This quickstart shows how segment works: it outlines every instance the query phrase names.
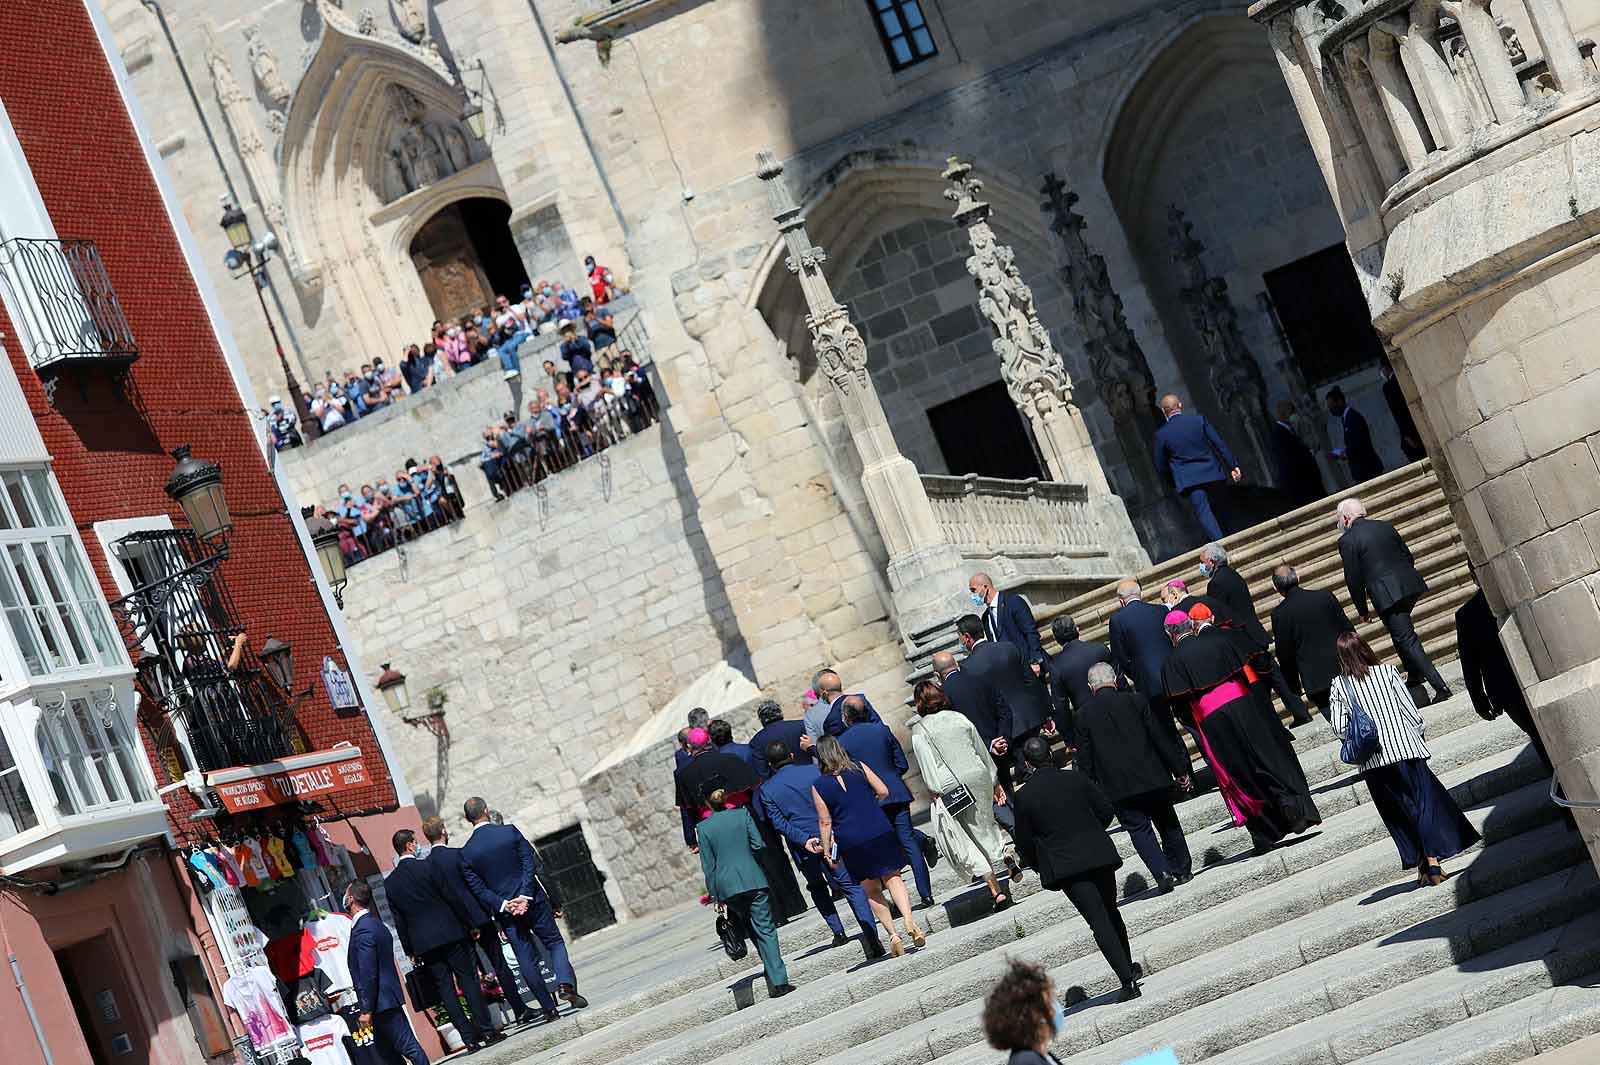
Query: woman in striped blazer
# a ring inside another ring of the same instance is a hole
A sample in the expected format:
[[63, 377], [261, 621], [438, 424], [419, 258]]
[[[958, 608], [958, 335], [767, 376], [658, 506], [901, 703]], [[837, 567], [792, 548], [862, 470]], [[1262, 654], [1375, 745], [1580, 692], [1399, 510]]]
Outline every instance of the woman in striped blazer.
[[1330, 721], [1333, 731], [1342, 741], [1349, 730], [1352, 703], [1358, 704], [1375, 725], [1379, 739], [1379, 749], [1360, 766], [1373, 801], [1395, 843], [1404, 868], [1417, 868], [1418, 883], [1438, 885], [1446, 879], [1440, 863], [1478, 842], [1482, 838], [1426, 763], [1431, 756], [1425, 741], [1425, 723], [1396, 667], [1380, 662], [1370, 646], [1354, 631], [1338, 635], [1336, 649], [1340, 672], [1330, 691]]

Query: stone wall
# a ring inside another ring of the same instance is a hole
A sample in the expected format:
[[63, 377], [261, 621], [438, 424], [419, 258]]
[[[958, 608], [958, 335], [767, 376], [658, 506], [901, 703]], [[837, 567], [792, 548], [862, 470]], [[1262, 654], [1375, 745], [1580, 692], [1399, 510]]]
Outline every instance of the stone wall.
[[390, 662], [407, 677], [416, 715], [432, 687], [444, 689], [451, 741], [444, 745], [421, 727], [393, 727], [399, 757], [423, 811], [457, 819], [462, 799], [479, 792], [534, 837], [586, 819], [577, 780], [685, 685], [724, 659], [748, 673], [748, 657], [720, 577], [711, 559], [670, 437], [658, 425], [606, 452], [609, 461], [592, 460], [544, 481], [545, 492], [524, 491], [504, 503], [469, 508], [465, 521], [352, 568], [344, 613], [370, 662]]

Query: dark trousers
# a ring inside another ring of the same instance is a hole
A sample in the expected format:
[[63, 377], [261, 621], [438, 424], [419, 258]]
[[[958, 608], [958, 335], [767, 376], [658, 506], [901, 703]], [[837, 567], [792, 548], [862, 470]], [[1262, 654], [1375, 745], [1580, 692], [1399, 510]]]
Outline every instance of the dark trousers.
[[1447, 686], [1441, 675], [1428, 658], [1411, 619], [1411, 612], [1417, 601], [1416, 597], [1406, 597], [1380, 613], [1380, 619], [1391, 636], [1397, 654], [1406, 668], [1408, 679], [1414, 684], [1419, 677], [1427, 682], [1437, 693], [1445, 691]]
[[844, 931], [832, 893], [834, 885], [840, 889], [863, 932], [870, 937], [876, 937], [876, 920], [868, 904], [864, 890], [852, 879], [842, 863], [836, 868], [830, 868], [820, 855], [803, 852], [793, 854], [795, 865], [806, 882], [808, 892], [816, 908], [832, 932], [840, 935]]
[[[1224, 534], [1212, 508], [1207, 490], [1214, 486], [1207, 484], [1186, 489], [1179, 493], [1189, 504], [1200, 525], [1211, 540], [1222, 540]], [[1223, 482], [1213, 482], [1218, 485]]]
[[1127, 932], [1119, 913], [1114, 868], [1107, 867], [1086, 872], [1062, 885], [1062, 890], [1088, 924], [1102, 954], [1121, 982], [1125, 984], [1134, 979], [1130, 947]]
[[909, 803], [885, 804], [882, 809], [893, 825], [902, 850], [911, 870], [918, 894], [923, 897], [932, 897], [931, 880], [923, 853], [912, 825]]
[[1291, 715], [1294, 724], [1304, 724], [1310, 722], [1312, 718], [1300, 696], [1289, 687], [1283, 673], [1274, 656], [1268, 656], [1267, 661], [1269, 672], [1265, 678]]
[[507, 1002], [517, 1020], [521, 1021], [532, 1017], [526, 1002], [518, 987], [517, 980], [506, 957], [501, 941], [499, 924], [492, 919], [478, 928], [479, 936], [476, 942], [488, 956], [490, 964]]
[[1325, 719], [1331, 721], [1331, 688], [1325, 688], [1318, 691], [1309, 691], [1306, 696], [1314, 704]]
[[782, 956], [778, 937], [768, 902], [768, 892], [763, 889], [738, 894], [723, 901], [726, 907], [744, 919], [745, 926], [749, 928], [762, 964], [769, 988], [774, 988], [788, 984], [789, 978]]
[[[437, 988], [444, 1008], [461, 1039], [468, 1044], [481, 1043], [491, 1029], [470, 938], [432, 949], [418, 957], [425, 972]], [[463, 1011], [461, 1001], [464, 996], [471, 1015], [470, 1022]]]
[[1192, 871], [1192, 858], [1174, 806], [1164, 791], [1125, 797], [1114, 804], [1118, 820], [1126, 830], [1140, 858], [1158, 881], [1168, 876], [1188, 876]]
[[528, 912], [520, 917], [504, 914], [497, 917], [517, 959], [522, 979], [543, 1008], [549, 1010], [559, 1008], [540, 970], [540, 958], [533, 941], [537, 938], [548, 952], [558, 985], [565, 984], [576, 986], [576, 979], [565, 945], [555, 921], [548, 899], [542, 894], [530, 902]]
[[392, 1008], [372, 1013], [372, 1023], [377, 1049], [380, 1056], [391, 1062], [403, 1059], [411, 1065], [429, 1065], [429, 1060], [419, 1044], [411, 1027], [404, 1007]]

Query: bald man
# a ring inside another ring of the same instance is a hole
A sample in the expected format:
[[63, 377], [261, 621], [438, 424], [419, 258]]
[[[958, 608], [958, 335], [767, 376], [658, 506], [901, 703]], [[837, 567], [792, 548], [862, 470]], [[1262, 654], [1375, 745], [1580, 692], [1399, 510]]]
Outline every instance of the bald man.
[[1037, 623], [1027, 602], [1018, 593], [1001, 593], [987, 573], [977, 572], [969, 579], [969, 593], [982, 618], [986, 638], [992, 641], [1009, 643], [1017, 647], [1025, 662], [1029, 664], [1035, 676], [1039, 676], [1043, 663], [1048, 661], [1040, 640]]
[[1221, 540], [1224, 534], [1212, 509], [1210, 492], [1227, 482], [1238, 483], [1243, 476], [1239, 464], [1223, 438], [1204, 417], [1184, 412], [1181, 398], [1169, 393], [1161, 399], [1160, 406], [1167, 421], [1155, 434], [1153, 456], [1158, 473], [1171, 477], [1178, 492], [1189, 504], [1209, 540]]

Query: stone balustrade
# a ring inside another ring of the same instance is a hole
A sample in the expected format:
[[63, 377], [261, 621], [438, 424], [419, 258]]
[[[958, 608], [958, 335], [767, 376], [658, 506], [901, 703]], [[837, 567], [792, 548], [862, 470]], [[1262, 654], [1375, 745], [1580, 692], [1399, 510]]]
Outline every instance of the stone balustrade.
[[1015, 559], [1104, 555], [1104, 528], [1085, 486], [1032, 479], [1014, 480], [967, 475], [963, 476], [922, 475], [921, 479], [946, 542], [959, 549], [964, 558], [985, 560], [1000, 557]]
[[1561, 0], [1525, 0], [1525, 12], [1535, 40], [1523, 42], [1516, 29], [1494, 14], [1491, 0], [1261, 0], [1250, 8], [1250, 16], [1269, 27], [1275, 50], [1303, 113], [1314, 109], [1334, 139], [1366, 174], [1350, 175], [1373, 192], [1372, 203], [1382, 211], [1434, 181], [1535, 128], [1600, 97], [1600, 75], [1593, 62], [1593, 43], [1577, 41]]

